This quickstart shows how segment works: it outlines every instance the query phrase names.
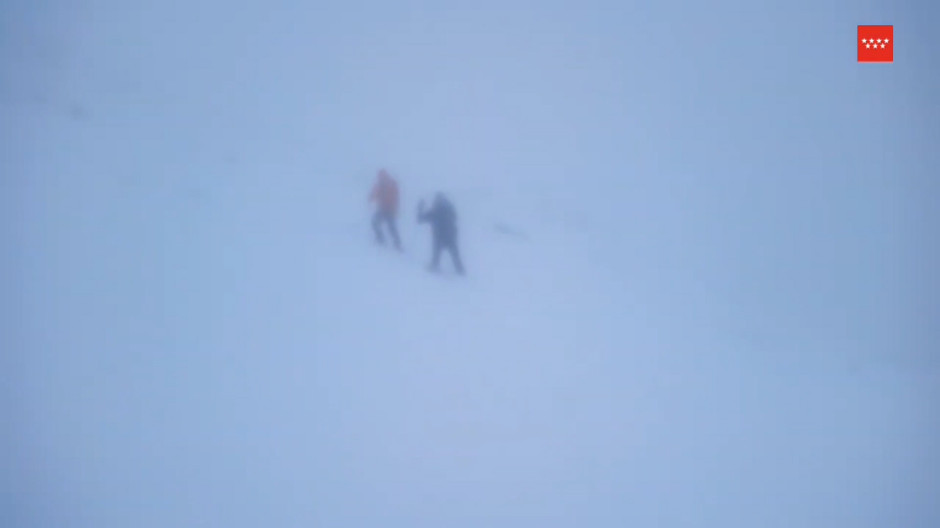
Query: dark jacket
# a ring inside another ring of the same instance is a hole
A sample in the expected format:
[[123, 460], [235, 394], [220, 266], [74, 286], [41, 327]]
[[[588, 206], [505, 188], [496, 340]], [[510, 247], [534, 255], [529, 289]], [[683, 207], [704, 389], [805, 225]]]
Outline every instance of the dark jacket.
[[442, 195], [437, 195], [430, 209], [425, 210], [423, 201], [419, 204], [418, 215], [418, 223], [431, 223], [434, 242], [438, 244], [455, 244], [457, 239], [457, 217], [455, 209], [449, 200]]

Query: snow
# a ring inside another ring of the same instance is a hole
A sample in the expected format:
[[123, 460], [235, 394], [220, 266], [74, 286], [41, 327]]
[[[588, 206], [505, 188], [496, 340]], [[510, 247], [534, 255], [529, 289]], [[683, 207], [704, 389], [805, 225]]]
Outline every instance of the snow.
[[[681, 71], [657, 90], [648, 78], [631, 87], [646, 107], [620, 107], [609, 50], [577, 63], [578, 51], [604, 49], [604, 17], [547, 10], [533, 22], [519, 9], [485, 39], [472, 29], [490, 17], [421, 8], [406, 16], [374, 5], [372, 15], [286, 3], [281, 11], [206, 2], [141, 5], [13, 2], [0, 23], [3, 231], [0, 349], [4, 410], [0, 526], [136, 527], [197, 526], [501, 527], [602, 526], [928, 527], [940, 525], [937, 390], [936, 284], [924, 273], [938, 257], [923, 228], [935, 214], [923, 197], [936, 195], [934, 151], [905, 140], [928, 129], [900, 127], [906, 116], [862, 103], [882, 97], [879, 84], [849, 100], [839, 86], [852, 75], [819, 60], [805, 65], [830, 72], [831, 95], [803, 94], [818, 110], [799, 114], [809, 138], [766, 127], [756, 133], [748, 119], [794, 115], [790, 102], [715, 95], [724, 115], [679, 98]], [[467, 277], [428, 274], [429, 229], [414, 222], [415, 203], [443, 188], [457, 206]], [[366, 197], [376, 169], [387, 164], [402, 184], [402, 255], [371, 243]], [[883, 159], [871, 148], [889, 133], [859, 132], [852, 147], [832, 132], [859, 122], [892, 124], [898, 146]], [[566, 81], [561, 72], [575, 63], [583, 66], [578, 80]], [[513, 36], [525, 24], [538, 28], [531, 41]], [[772, 70], [752, 70], [754, 83], [771, 82]], [[486, 75], [509, 81], [506, 89], [489, 88]], [[414, 37], [396, 48], [393, 27]], [[892, 163], [908, 176], [880, 177]]]

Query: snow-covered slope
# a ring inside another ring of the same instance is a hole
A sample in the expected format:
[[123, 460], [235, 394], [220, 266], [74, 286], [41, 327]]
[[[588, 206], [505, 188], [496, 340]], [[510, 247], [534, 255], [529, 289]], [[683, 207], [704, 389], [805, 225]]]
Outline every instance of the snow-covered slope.
[[[794, 70], [757, 67], [752, 56], [731, 53], [754, 87], [790, 80], [793, 99], [752, 94], [730, 73], [701, 79], [688, 93], [683, 50], [661, 40], [658, 58], [633, 57], [651, 77], [638, 80], [612, 49], [618, 18], [648, 20], [647, 39], [680, 22], [663, 13], [557, 8], [458, 11], [433, 8], [250, 6], [166, 2], [149, 7], [118, 2], [70, 4], [14, 2], [4, 6], [0, 95], [3, 215], [2, 392], [5, 421], [0, 526], [20, 527], [315, 526], [321, 527], [937, 526], [938, 505], [936, 329], [921, 322], [937, 310], [933, 282], [917, 282], [937, 254], [909, 229], [937, 184], [926, 177], [937, 156], [912, 144], [872, 155], [880, 130], [854, 136], [853, 146], [833, 139], [844, 122], [898, 125], [906, 118], [869, 105], [887, 81], [859, 94], [845, 88], [854, 73], [823, 52]], [[416, 201], [442, 188], [457, 204], [468, 278], [427, 274], [429, 233], [411, 217]], [[365, 198], [376, 169], [387, 164], [402, 182], [404, 255], [371, 244]], [[903, 160], [910, 175], [888, 183], [877, 171]], [[778, 9], [750, 16], [753, 23], [803, 16]], [[773, 55], [771, 29], [753, 44]], [[809, 90], [822, 74], [831, 91]], [[799, 100], [816, 110], [794, 111]], [[695, 102], [713, 89], [709, 105]]]

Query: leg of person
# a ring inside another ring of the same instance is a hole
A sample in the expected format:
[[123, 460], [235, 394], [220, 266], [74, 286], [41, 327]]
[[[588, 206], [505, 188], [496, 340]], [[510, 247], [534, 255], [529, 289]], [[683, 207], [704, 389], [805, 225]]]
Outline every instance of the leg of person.
[[383, 219], [383, 215], [379, 210], [373, 215], [372, 222], [372, 226], [374, 233], [376, 242], [380, 244], [384, 244], [384, 237], [381, 228], [381, 224]]
[[441, 242], [436, 237], [431, 245], [433, 246], [432, 253], [432, 259], [429, 268], [432, 271], [438, 271], [439, 267], [440, 255], [443, 249]]
[[392, 214], [387, 214], [386, 218], [393, 241], [396, 249], [402, 250], [401, 243], [397, 228], [396, 221], [396, 217]]
[[448, 247], [454, 266], [458, 274], [464, 275], [465, 273], [459, 250], [456, 241], [452, 241]]

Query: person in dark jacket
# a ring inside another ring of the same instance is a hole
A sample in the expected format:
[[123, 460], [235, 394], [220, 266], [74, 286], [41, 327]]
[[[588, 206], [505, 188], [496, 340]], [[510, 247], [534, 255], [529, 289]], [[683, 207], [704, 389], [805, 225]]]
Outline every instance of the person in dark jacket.
[[464, 270], [458, 247], [457, 217], [455, 209], [449, 200], [441, 193], [437, 193], [430, 209], [426, 210], [423, 199], [418, 205], [418, 223], [431, 223], [432, 233], [432, 260], [429, 267], [433, 271], [438, 271], [440, 256], [443, 251], [449, 252], [455, 268], [458, 273], [464, 275]]

